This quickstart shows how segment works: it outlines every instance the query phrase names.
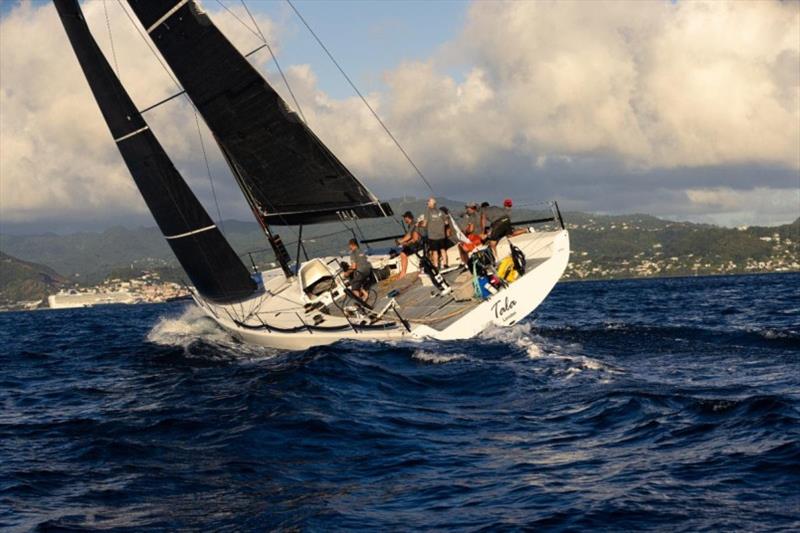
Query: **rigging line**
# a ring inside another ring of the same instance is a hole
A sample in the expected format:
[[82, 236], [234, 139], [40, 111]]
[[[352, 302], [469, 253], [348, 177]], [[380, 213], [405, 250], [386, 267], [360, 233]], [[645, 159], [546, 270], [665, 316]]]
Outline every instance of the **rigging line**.
[[173, 82], [181, 93], [182, 94], [185, 92], [180, 84], [154, 48], [146, 36], [142, 32], [135, 20], [127, 10], [122, 0], [117, 0], [129, 20], [153, 55], [157, 60], [165, 72]]
[[263, 36], [258, 34], [260, 33], [249, 26], [237, 15], [220, 0], [216, 0], [217, 3], [231, 15], [241, 24], [256, 37], [263, 40]]
[[241, 0], [242, 5], [253, 23], [258, 32], [262, 41], [267, 48], [273, 61], [274, 62], [279, 73], [304, 123], [309, 124], [300, 105], [290, 85], [288, 80], [283, 71], [272, 48], [267, 41], [266, 38], [256, 20], [247, 6], [244, 0]]
[[291, 0], [285, 0], [311, 34], [322, 48], [352, 88], [357, 94], [376, 120], [401, 152], [432, 193], [434, 193], [433, 187], [419, 168], [382, 120], [340, 65], [325, 45], [313, 30], [308, 23], [300, 13]]
[[[249, 26], [237, 15], [220, 0], [216, 0], [218, 4], [248, 30], [261, 40], [268, 49], [272, 58], [276, 65], [301, 116], [303, 122], [307, 124], [305, 117], [299, 104], [271, 48], [267, 42], [257, 23], [248, 9], [244, 6], [256, 26], [257, 30], [254, 30]], [[266, 226], [261, 217], [260, 213], [257, 213], [259, 222], [266, 231]], [[297, 237], [297, 233], [286, 223], [286, 227]], [[270, 209], [277, 211], [271, 203], [267, 200]], [[255, 205], [261, 207], [257, 202], [251, 202], [251, 205]], [[284, 216], [279, 217], [286, 222]], [[267, 199], [267, 195], [262, 194], [263, 197]]]
[[[126, 15], [145, 43], [148, 47], [150, 51], [157, 60], [161, 66], [180, 92], [176, 95], [156, 104], [159, 105], [174, 97], [182, 94], [186, 94], [186, 92], [177, 80], [148, 39], [142, 32], [135, 20], [127, 10], [121, 0], [118, 0]], [[197, 108], [187, 94], [187, 99], [197, 115]], [[261, 217], [256, 213], [259, 223], [263, 224]], [[234, 178], [239, 182], [238, 177], [234, 174]], [[152, 106], [146, 110], [148, 110], [156, 106]]]
[[[213, 198], [218, 217], [217, 224], [224, 235], [225, 232], [221, 212], [209, 163], [203, 137], [201, 131], [197, 109], [189, 98], [190, 104], [193, 110], [200, 144], [209, 180]], [[186, 93], [180, 84], [167, 67], [159, 55], [142, 32], [123, 4], [121, 0], [117, 1], [134, 27], [166, 73], [180, 91], [180, 92], [140, 112], [140, 114], [180, 95]]]
[[244, 0], [240, 0], [243, 7], [248, 15], [261, 38], [263, 42], [267, 43], [265, 36], [257, 22], [247, 6]]
[[[360, 241], [362, 241], [366, 239], [366, 237], [363, 231], [358, 223], [358, 219], [354, 217], [353, 221], [356, 228], [357, 229], [360, 236]], [[369, 245], [367, 242], [366, 245], [367, 249], [369, 249]]]
[[[297, 98], [272, 49], [267, 42], [265, 37], [258, 24], [245, 2], [245, 0], [240, 0], [246, 12], [247, 12], [260, 35], [265, 46], [267, 47], [281, 77], [300, 115], [303, 124], [306, 128], [308, 134], [313, 138], [317, 138], [316, 134], [311, 129]], [[320, 147], [321, 151], [325, 157], [333, 167], [341, 167], [347, 175], [350, 172], [322, 142]], [[371, 199], [383, 209], [377, 197], [363, 184], [359, 183], [365, 195], [369, 196]], [[245, 25], [248, 29], [250, 28]]]
[[114, 43], [111, 29], [110, 20], [108, 13], [107, 7], [106, 0], [103, 0], [103, 6], [105, 17], [108, 34], [115, 68], [117, 76], [121, 81], [121, 78], [117, 58], [116, 56]]
[[[272, 48], [269, 44], [257, 21], [248, 7], [245, 0], [240, 0], [242, 5], [259, 34], [262, 41], [267, 48], [274, 63], [299, 113], [303, 123], [304, 123], [310, 135], [315, 136], [311, 129], [301, 106], [285, 74], [278, 61], [277, 57]], [[334, 167], [342, 165], [330, 152], [328, 148], [323, 145], [322, 152], [328, 160]], [[363, 186], [368, 196], [370, 196], [376, 203], [379, 199]], [[228, 10], [232, 15], [236, 16], [232, 11]]]
[[[165, 189], [168, 196], [173, 205], [176, 207], [176, 211], [179, 216], [187, 227], [190, 227], [186, 216], [181, 208], [174, 195], [174, 191], [168, 186], [167, 182], [164, 182]], [[119, 5], [122, 7], [129, 19], [142, 37], [145, 42], [155, 54], [152, 48], [144, 37], [131, 17], [127, 12], [122, 4], [122, 0], [118, 0]], [[206, 263], [211, 267], [211, 262], [205, 253], [205, 250], [200, 249]], [[215, 279], [217, 277], [216, 272], [210, 267], [210, 271], [214, 274]], [[117, 99], [121, 98], [121, 94], [117, 94]], [[171, 74], [167, 71], [171, 78], [175, 81]], [[225, 285], [224, 283], [220, 283], [221, 287]], [[121, 83], [121, 80], [117, 80]], [[219, 279], [217, 279], [218, 283]]]
[[224, 236], [225, 232], [221, 212], [209, 163], [203, 137], [200, 126], [200, 123], [197, 110], [194, 108], [194, 116], [202, 153], [206, 168], [212, 194], [218, 217], [217, 224]]
[[[179, 90], [183, 91], [183, 89], [159, 56], [125, 7], [121, 0], [117, 0], [122, 9], [131, 23], [169, 77]], [[204, 247], [197, 245], [203, 259], [219, 286], [225, 290], [227, 284], [223, 278], [221, 278], [213, 267], [213, 263]], [[173, 195], [173, 191], [167, 186], [166, 191], [169, 196], [172, 203], [176, 206], [178, 215], [183, 219], [184, 223], [188, 225], [186, 217]], [[195, 113], [196, 120], [200, 120], [197, 117], [197, 111], [193, 103], [190, 101]], [[201, 147], [202, 145], [205, 158], [205, 149], [201, 135]], [[216, 203], [216, 195], [214, 192], [214, 198]], [[198, 121], [198, 133], [200, 132]], [[206, 159], [206, 165], [208, 165], [207, 158]], [[218, 203], [216, 208], [219, 210]], [[140, 117], [142, 112], [139, 112]]]
[[[229, 8], [220, 0], [215, 1], [245, 28], [261, 40], [263, 44], [268, 50], [273, 61], [302, 120], [303, 124], [308, 128], [308, 122], [301, 106], [280, 64], [274, 51], [267, 40], [257, 21], [244, 0], [240, 0], [245, 11], [248, 15], [255, 29], [255, 31], [238, 16], [234, 11]], [[262, 192], [261, 195], [269, 208], [274, 211], [277, 211], [268, 199], [269, 195]], [[299, 235], [289, 224], [285, 224], [286, 229], [291, 233], [299, 240]], [[332, 155], [324, 147], [323, 151], [325, 155], [332, 163], [336, 164]], [[281, 215], [278, 216], [285, 222], [285, 218]], [[258, 206], [258, 202], [250, 202], [254, 203]], [[375, 197], [370, 192], [369, 195]], [[240, 186], [243, 185], [240, 181]]]

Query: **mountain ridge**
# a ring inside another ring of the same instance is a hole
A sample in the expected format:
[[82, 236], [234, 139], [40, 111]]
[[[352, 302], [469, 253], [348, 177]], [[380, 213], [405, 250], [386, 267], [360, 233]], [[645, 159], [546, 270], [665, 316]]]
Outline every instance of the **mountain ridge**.
[[[672, 221], [645, 214], [605, 215], [577, 212], [563, 213], [571, 237], [573, 253], [567, 278], [627, 277], [645, 274], [614, 268], [626, 261], [678, 257], [682, 266], [671, 271], [689, 273], [718, 273], [744, 271], [737, 266], [750, 260], [756, 263], [781, 260], [791, 266], [798, 255], [797, 244], [800, 239], [800, 218], [789, 224], [772, 227], [725, 228], [708, 224]], [[140, 226], [135, 228], [115, 226], [99, 232], [80, 232], [64, 235], [49, 233], [33, 235], [0, 235], [0, 250], [21, 260], [43, 265], [61, 273], [71, 281], [86, 284], [99, 282], [112, 272], [122, 269], [133, 271], [174, 267], [178, 264], [157, 228]], [[394, 218], [365, 220], [346, 228], [338, 223], [304, 227], [304, 240], [309, 254], [341, 252], [351, 235], [360, 236], [362, 232], [368, 237], [394, 235], [402, 231]], [[263, 250], [253, 254], [253, 258], [260, 266], [271, 261], [271, 253], [259, 225], [255, 222], [224, 220], [220, 224], [231, 244], [249, 266], [248, 251]], [[425, 199], [391, 200], [397, 219], [406, 209], [418, 214], [424, 209]], [[536, 209], [532, 206], [515, 208], [516, 219], [535, 218], [549, 212], [549, 208]], [[295, 238], [296, 228], [276, 227], [292, 255], [296, 254]], [[463, 202], [442, 198], [439, 205], [449, 205], [455, 215], [463, 211]], [[730, 266], [731, 261], [738, 267], [718, 270], [721, 264]], [[687, 268], [696, 264], [699, 256], [699, 267]]]
[[0, 250], [0, 305], [15, 303], [26, 301], [35, 302], [44, 299], [67, 284], [68, 280], [49, 267], [29, 261], [23, 261]]

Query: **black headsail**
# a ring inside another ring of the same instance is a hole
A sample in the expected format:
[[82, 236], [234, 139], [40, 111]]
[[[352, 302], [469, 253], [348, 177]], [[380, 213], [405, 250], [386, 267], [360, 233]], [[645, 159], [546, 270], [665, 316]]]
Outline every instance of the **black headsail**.
[[194, 0], [128, 0], [129, 4], [194, 103], [214, 135], [252, 208], [266, 225], [308, 224], [350, 218], [382, 217], [392, 214], [388, 205], [380, 203], [344, 166], [320, 140], [286, 105], [277, 93], [216, 27]]
[[243, 300], [258, 290], [247, 269], [222, 235], [172, 163], [140, 114], [94, 40], [85, 21], [77, 0], [53, 0], [60, 18], [87, 80], [121, 154], [136, 184], [162, 232], [194, 286], [205, 298], [218, 303], [230, 303]]

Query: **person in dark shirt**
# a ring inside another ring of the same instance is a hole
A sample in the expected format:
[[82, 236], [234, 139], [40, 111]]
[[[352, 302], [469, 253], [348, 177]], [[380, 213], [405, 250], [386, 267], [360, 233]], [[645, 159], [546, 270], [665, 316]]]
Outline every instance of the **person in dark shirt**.
[[349, 268], [345, 275], [351, 278], [350, 289], [357, 297], [366, 302], [368, 298], [368, 291], [366, 290], [368, 279], [372, 272], [372, 267], [367, 258], [365, 253], [360, 250], [357, 239], [350, 239], [348, 245], [350, 252], [350, 259]]
[[485, 239], [496, 258], [496, 252], [497, 242], [504, 237], [511, 235], [513, 232], [513, 228], [511, 224], [510, 214], [513, 203], [511, 199], [504, 200], [504, 208], [490, 205], [482, 208], [481, 212], [482, 222], [482, 227], [486, 228]]
[[417, 230], [417, 225], [415, 222], [414, 216], [409, 210], [403, 214], [403, 221], [408, 229], [405, 235], [396, 241], [401, 247], [400, 259], [401, 263], [401, 271], [396, 275], [394, 279], [399, 279], [406, 275], [408, 263], [408, 256], [416, 254], [421, 247], [422, 243], [422, 238], [420, 234]]

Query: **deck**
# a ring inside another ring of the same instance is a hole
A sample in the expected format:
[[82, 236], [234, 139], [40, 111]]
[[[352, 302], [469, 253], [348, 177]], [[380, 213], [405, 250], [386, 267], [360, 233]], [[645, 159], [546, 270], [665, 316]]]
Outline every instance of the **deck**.
[[[462, 267], [447, 273], [443, 276], [453, 291], [443, 296], [428, 280], [427, 275], [417, 272], [409, 273], [402, 278], [395, 280], [389, 279], [378, 282], [369, 289], [376, 294], [373, 308], [377, 312], [385, 308], [394, 297], [400, 315], [411, 324], [425, 324], [435, 329], [442, 330], [469, 311], [479, 305], [483, 300], [475, 297], [471, 273]], [[344, 316], [340, 308], [332, 306], [325, 310], [331, 316]], [[546, 259], [534, 259], [528, 262], [527, 271], [530, 271]]]

